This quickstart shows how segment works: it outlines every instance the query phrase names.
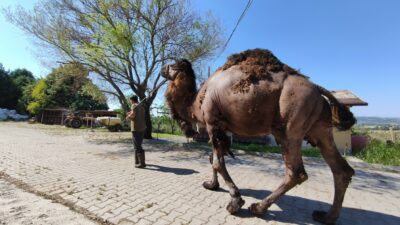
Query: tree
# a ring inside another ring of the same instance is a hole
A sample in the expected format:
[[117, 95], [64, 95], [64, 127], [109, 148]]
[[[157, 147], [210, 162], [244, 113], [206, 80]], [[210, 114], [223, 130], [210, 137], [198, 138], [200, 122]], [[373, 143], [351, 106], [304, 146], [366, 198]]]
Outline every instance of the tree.
[[10, 76], [13, 80], [16, 85], [22, 89], [28, 85], [29, 85], [35, 82], [35, 78], [32, 73], [29, 70], [25, 69], [16, 69], [10, 73]]
[[45, 79], [40, 79], [32, 89], [31, 96], [31, 98], [28, 104], [27, 109], [31, 114], [36, 115], [40, 113], [42, 109], [46, 108], [49, 102], [47, 92], [46, 94], [47, 85]]
[[18, 101], [16, 106], [16, 110], [20, 113], [24, 113], [23, 114], [27, 113], [27, 108], [33, 86], [36, 80], [32, 73], [29, 70], [25, 69], [16, 69], [9, 74], [15, 85], [17, 86], [18, 90]]
[[33, 11], [27, 11], [20, 7], [13, 10], [5, 10], [6, 15], [10, 21], [51, 48], [64, 57], [65, 61], [78, 61], [107, 84], [102, 91], [116, 97], [124, 110], [129, 110], [129, 103], [126, 99], [126, 94], [135, 93], [143, 101], [146, 111], [146, 123], [148, 128], [145, 135], [146, 138], [151, 138], [151, 130], [150, 107], [158, 92], [153, 91], [160, 81], [160, 69], [163, 64], [178, 57], [184, 57], [195, 62], [205, 60], [212, 56], [221, 45], [221, 30], [218, 24], [211, 15], [201, 16], [190, 10], [189, 2], [182, 0], [151, 0], [147, 1], [139, 0], [43, 0], [38, 3]]
[[0, 64], [0, 108], [15, 109], [17, 108], [18, 99], [20, 95], [19, 89], [10, 76], [8, 71], [5, 70], [2, 64]]
[[28, 110], [33, 114], [39, 114], [44, 108], [51, 107], [69, 108], [75, 110], [91, 110], [108, 109], [106, 96], [88, 79], [88, 71], [80, 64], [75, 62], [75, 63], [66, 64], [54, 70], [44, 79], [39, 80], [35, 86], [33, 87], [31, 96], [32, 100], [28, 106]]
[[177, 127], [179, 127], [178, 123], [172, 118], [170, 114], [170, 110], [166, 104], [164, 104], [164, 105], [152, 108], [154, 109], [152, 110], [156, 109], [157, 115], [157, 116], [152, 115], [153, 120], [152, 120], [154, 127], [157, 127], [157, 132], [165, 133], [178, 134], [182, 134], [180, 130], [176, 130]]

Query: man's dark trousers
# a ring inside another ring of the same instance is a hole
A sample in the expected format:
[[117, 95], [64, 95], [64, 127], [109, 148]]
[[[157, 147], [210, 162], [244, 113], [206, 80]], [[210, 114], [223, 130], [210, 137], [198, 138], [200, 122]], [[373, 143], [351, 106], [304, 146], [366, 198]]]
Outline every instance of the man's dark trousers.
[[145, 167], [145, 160], [144, 151], [142, 147], [142, 144], [144, 136], [144, 132], [134, 131], [132, 131], [132, 137], [135, 153], [135, 166], [138, 167]]
[[134, 148], [135, 152], [139, 153], [143, 153], [144, 151], [142, 147], [142, 144], [144, 136], [144, 132], [134, 131], [132, 131], [132, 136]]

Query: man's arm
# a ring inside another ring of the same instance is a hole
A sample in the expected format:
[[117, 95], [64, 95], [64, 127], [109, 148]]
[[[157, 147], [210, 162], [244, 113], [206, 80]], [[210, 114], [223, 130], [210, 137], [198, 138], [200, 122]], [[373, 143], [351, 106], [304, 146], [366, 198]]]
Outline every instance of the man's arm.
[[132, 110], [128, 112], [126, 116], [126, 120], [133, 120], [135, 118], [136, 114], [134, 110]]

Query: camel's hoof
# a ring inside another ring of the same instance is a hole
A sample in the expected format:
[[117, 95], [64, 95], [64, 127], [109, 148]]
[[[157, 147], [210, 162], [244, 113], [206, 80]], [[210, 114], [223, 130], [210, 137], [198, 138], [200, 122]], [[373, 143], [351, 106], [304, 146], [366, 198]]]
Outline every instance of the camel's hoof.
[[232, 198], [230, 202], [229, 203], [226, 208], [227, 210], [230, 214], [234, 214], [238, 212], [244, 204], [246, 202], [240, 197], [235, 197], [237, 198]]
[[259, 203], [254, 203], [252, 204], [251, 204], [249, 208], [250, 212], [254, 215], [262, 215], [267, 211], [263, 209]]
[[203, 186], [205, 189], [212, 190], [214, 191], [219, 189], [219, 184], [218, 182], [206, 181], [204, 183], [203, 181]]
[[327, 216], [327, 212], [323, 211], [321, 211], [315, 210], [312, 214], [312, 216], [314, 220], [319, 222], [323, 224], [330, 225], [335, 225], [337, 218], [330, 218]]

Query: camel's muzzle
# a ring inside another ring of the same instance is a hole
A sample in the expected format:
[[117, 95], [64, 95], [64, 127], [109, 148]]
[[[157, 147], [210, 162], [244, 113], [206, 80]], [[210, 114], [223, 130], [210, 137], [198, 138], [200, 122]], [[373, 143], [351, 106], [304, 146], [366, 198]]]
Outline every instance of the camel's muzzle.
[[167, 79], [170, 79], [169, 74], [169, 65], [165, 65], [161, 70], [161, 76]]

